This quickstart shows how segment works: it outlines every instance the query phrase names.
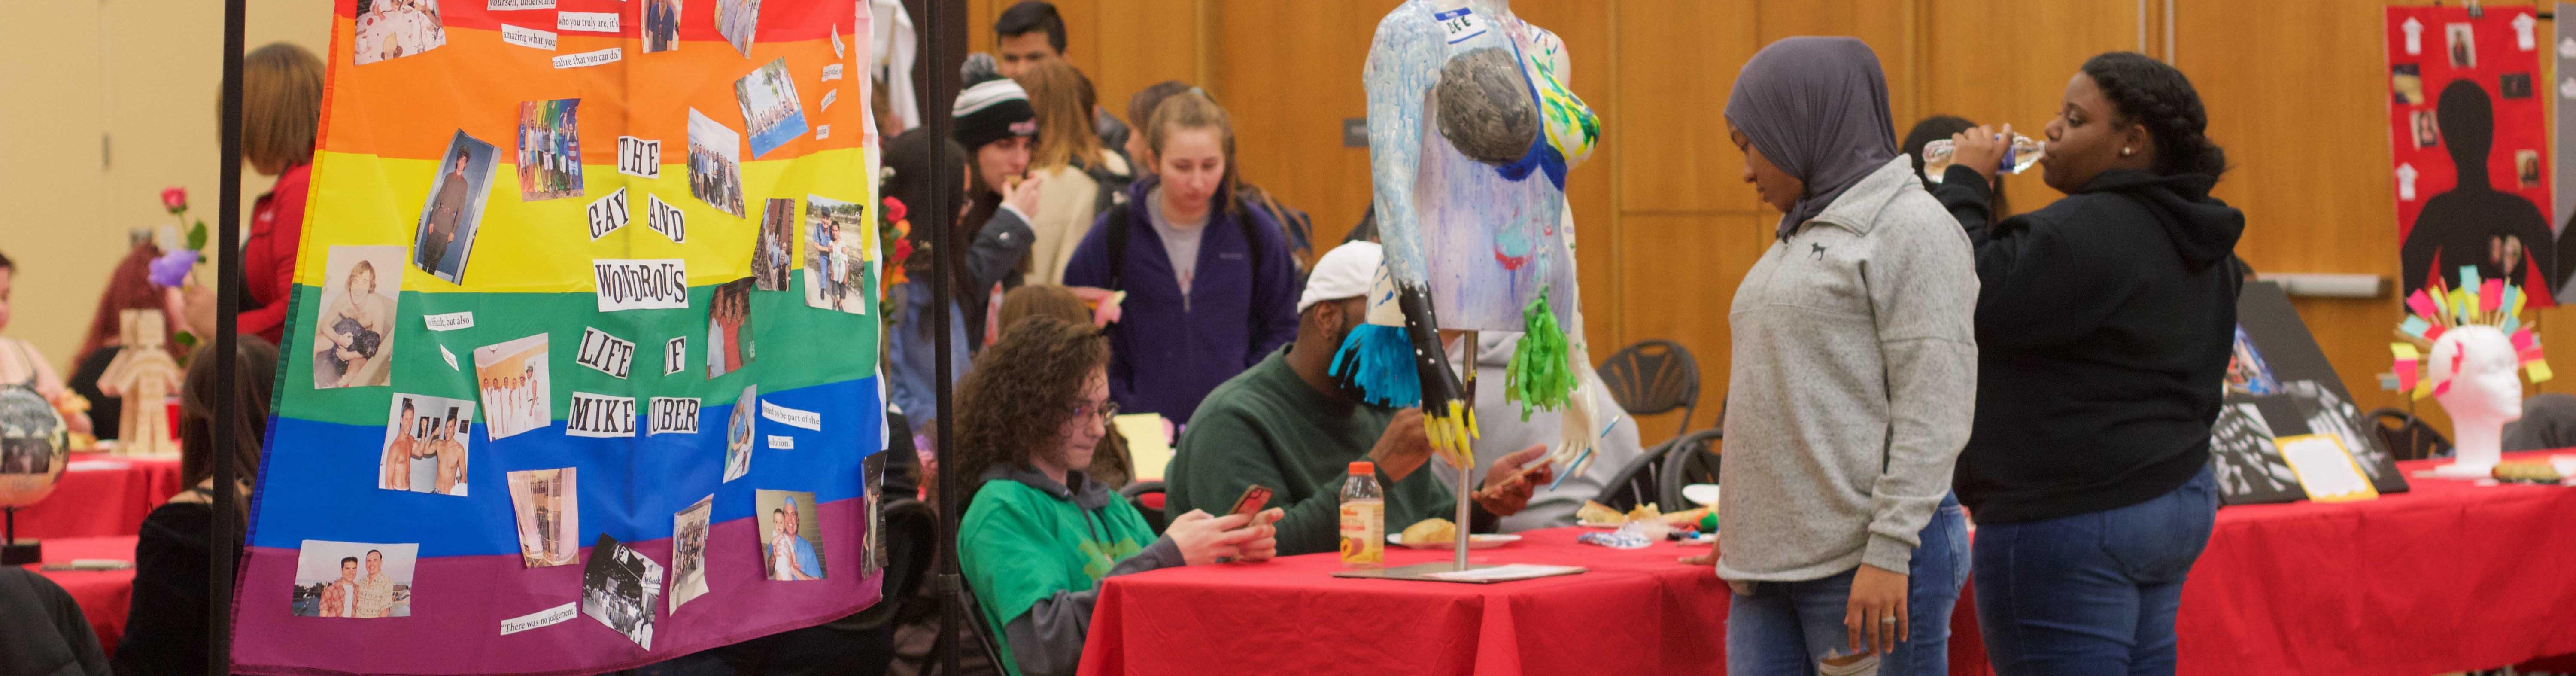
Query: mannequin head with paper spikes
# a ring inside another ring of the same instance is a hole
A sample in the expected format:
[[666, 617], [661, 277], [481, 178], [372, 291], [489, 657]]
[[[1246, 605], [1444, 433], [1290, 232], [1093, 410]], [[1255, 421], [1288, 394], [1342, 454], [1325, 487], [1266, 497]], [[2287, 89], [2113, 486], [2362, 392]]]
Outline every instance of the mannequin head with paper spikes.
[[2446, 332], [2436, 341], [2429, 355], [2428, 376], [2435, 388], [2434, 397], [2453, 420], [2458, 462], [2462, 469], [2482, 474], [2500, 459], [2502, 425], [2521, 418], [2522, 384], [2517, 368], [2517, 356], [2512, 341], [2496, 327], [2471, 324]]

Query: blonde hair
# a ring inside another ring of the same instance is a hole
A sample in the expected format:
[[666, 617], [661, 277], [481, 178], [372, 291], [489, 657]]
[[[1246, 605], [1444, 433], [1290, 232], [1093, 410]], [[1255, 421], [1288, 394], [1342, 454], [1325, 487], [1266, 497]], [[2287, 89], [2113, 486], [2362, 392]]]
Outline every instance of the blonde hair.
[[323, 87], [324, 63], [308, 50], [294, 44], [279, 42], [263, 46], [243, 56], [242, 86], [242, 156], [258, 167], [289, 167], [310, 162], [315, 150]]
[[[1212, 129], [1218, 132], [1221, 154], [1226, 166], [1220, 188], [1224, 194], [1233, 195], [1238, 183], [1238, 167], [1235, 150], [1235, 137], [1227, 112], [1202, 90], [1194, 88], [1189, 91], [1172, 96], [1155, 105], [1145, 130], [1148, 146], [1154, 155], [1156, 164], [1162, 159], [1167, 141], [1176, 131]], [[1230, 199], [1226, 208], [1231, 209]]]
[[1034, 108], [1039, 131], [1030, 162], [1031, 169], [1050, 169], [1079, 161], [1088, 166], [1098, 166], [1103, 162], [1104, 146], [1093, 131], [1091, 108], [1085, 101], [1084, 91], [1088, 88], [1086, 78], [1074, 67], [1059, 60], [1050, 59], [1033, 65], [1013, 79], [1027, 92], [1030, 104]]
[[1001, 329], [1005, 333], [1025, 319], [1043, 316], [1055, 317], [1072, 323], [1089, 324], [1092, 320], [1092, 312], [1082, 299], [1067, 287], [1049, 284], [1029, 284], [1006, 293], [999, 309]]

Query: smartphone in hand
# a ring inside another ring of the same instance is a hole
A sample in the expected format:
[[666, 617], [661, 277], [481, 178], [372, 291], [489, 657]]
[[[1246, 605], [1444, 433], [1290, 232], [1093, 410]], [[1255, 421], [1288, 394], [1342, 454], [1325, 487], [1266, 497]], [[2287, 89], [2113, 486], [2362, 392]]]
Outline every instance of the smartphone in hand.
[[1275, 494], [1275, 490], [1258, 484], [1249, 486], [1228, 511], [1226, 515], [1249, 515], [1257, 513], [1266, 507], [1269, 500]]

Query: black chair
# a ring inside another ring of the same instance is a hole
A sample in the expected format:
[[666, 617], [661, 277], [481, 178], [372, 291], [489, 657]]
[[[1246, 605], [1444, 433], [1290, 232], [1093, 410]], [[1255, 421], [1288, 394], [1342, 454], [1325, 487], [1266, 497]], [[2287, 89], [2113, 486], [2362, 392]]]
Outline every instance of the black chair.
[[1659, 507], [1666, 512], [1681, 511], [1697, 507], [1681, 494], [1683, 487], [1693, 484], [1718, 484], [1720, 460], [1718, 445], [1722, 440], [1722, 430], [1712, 428], [1694, 432], [1674, 442], [1659, 471]]
[[[1166, 503], [1162, 501], [1168, 498], [1163, 481], [1149, 481], [1134, 482], [1119, 490], [1120, 495], [1129, 501], [1142, 515], [1153, 533], [1159, 536], [1163, 533], [1168, 522], [1168, 518], [1163, 507]], [[1160, 496], [1149, 505], [1145, 496], [1149, 494]]]
[[1661, 489], [1660, 475], [1667, 455], [1683, 440], [1676, 438], [1650, 448], [1614, 473], [1594, 500], [1607, 507], [1623, 512], [1659, 498]]
[[892, 501], [881, 506], [882, 527], [886, 529], [881, 543], [888, 560], [885, 570], [884, 595], [888, 605], [915, 597], [931, 577], [937, 546], [938, 519], [934, 509], [917, 500], [906, 498]]
[[1700, 391], [1701, 374], [1695, 359], [1687, 349], [1674, 341], [1655, 339], [1637, 342], [1614, 353], [1598, 368], [1598, 373], [1616, 402], [1628, 413], [1635, 416], [1655, 415], [1678, 409], [1684, 412], [1676, 435], [1688, 433]]
[[2446, 437], [2416, 416], [2394, 408], [2379, 408], [2363, 415], [2364, 422], [2377, 433], [2384, 444], [2397, 460], [2415, 460], [2449, 456], [2454, 446]]

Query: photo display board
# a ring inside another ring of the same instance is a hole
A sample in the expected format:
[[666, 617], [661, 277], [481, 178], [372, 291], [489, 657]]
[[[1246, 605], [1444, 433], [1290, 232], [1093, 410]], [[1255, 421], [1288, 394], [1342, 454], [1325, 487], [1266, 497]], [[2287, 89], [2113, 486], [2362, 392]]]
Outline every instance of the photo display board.
[[2282, 440], [2314, 436], [2329, 437], [2352, 457], [2354, 465], [2380, 495], [2410, 490], [2391, 453], [2375, 431], [2375, 422], [2363, 418], [2353, 399], [2277, 282], [2259, 281], [2244, 285], [2237, 303], [2238, 322], [2220, 413], [2213, 426], [2210, 463], [2225, 505], [2293, 502], [2309, 498], [2300, 477], [2282, 453]]
[[339, 0], [281, 370], [233, 606], [235, 670], [263, 674], [585, 673], [622, 669], [842, 617], [880, 600], [868, 461], [884, 448], [874, 147], [864, 79], [868, 17], [847, 0]]

